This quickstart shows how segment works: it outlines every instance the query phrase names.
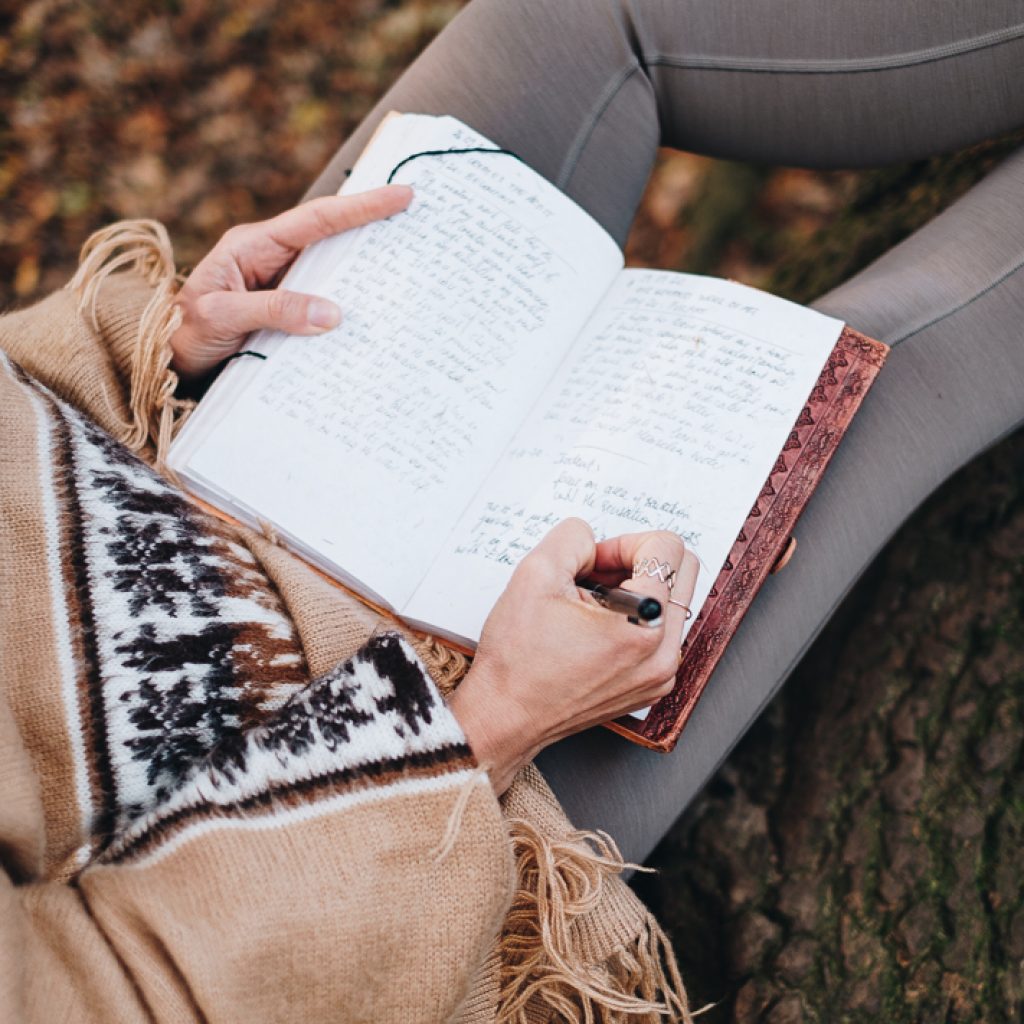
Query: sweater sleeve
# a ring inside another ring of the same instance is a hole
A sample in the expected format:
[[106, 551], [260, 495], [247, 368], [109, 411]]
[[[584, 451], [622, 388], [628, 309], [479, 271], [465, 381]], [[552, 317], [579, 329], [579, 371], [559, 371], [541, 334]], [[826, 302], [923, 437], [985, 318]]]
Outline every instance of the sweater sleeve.
[[503, 911], [507, 876], [500, 822], [485, 775], [475, 770], [460, 730], [410, 647], [395, 634], [377, 636], [346, 663], [301, 690], [264, 722], [216, 746], [184, 783], [123, 832], [70, 882], [12, 886], [10, 872], [4, 882], [3, 961], [22, 960], [22, 984], [8, 1005], [22, 1004], [25, 1020], [291, 1021], [429, 1021], [449, 1019], [472, 978]]

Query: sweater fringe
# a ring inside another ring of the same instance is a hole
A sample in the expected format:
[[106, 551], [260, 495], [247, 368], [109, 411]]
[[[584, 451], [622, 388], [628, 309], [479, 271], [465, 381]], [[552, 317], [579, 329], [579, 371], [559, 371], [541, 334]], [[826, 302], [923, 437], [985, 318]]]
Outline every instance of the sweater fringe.
[[166, 457], [172, 439], [193, 406], [192, 402], [174, 397], [180, 380], [171, 367], [173, 351], [169, 342], [181, 323], [181, 311], [174, 301], [179, 281], [175, 267], [171, 242], [164, 226], [155, 220], [136, 219], [117, 222], [92, 234], [82, 247], [78, 270], [67, 286], [78, 298], [80, 312], [99, 334], [98, 300], [102, 286], [115, 272], [132, 271], [142, 276], [154, 291], [142, 314], [130, 362], [129, 407], [132, 419], [124, 424], [119, 440], [133, 451], [140, 451], [150, 441], [156, 448], [156, 468], [166, 471]]
[[523, 818], [509, 820], [516, 861], [517, 889], [500, 941], [501, 994], [497, 1018], [498, 1024], [537, 1024], [543, 1020], [576, 1024], [636, 1024], [669, 1020], [692, 1024], [693, 1018], [671, 943], [651, 913], [643, 908], [641, 926], [617, 944], [615, 951], [602, 959], [589, 955], [586, 916], [600, 906], [605, 880], [617, 876], [623, 869], [636, 866], [625, 863], [614, 841], [604, 832], [575, 831], [560, 840], [552, 840]]

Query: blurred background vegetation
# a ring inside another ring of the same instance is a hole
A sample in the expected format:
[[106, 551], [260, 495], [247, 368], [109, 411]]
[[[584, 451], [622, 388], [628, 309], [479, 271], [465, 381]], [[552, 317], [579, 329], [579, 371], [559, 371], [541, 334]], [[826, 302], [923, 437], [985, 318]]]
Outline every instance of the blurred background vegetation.
[[[943, 488], [907, 525], [860, 583], [784, 691], [654, 855], [660, 874], [637, 885], [669, 926], [697, 1003], [716, 1001], [706, 1021], [1020, 1021], [1024, 1004], [1024, 890], [1022, 886], [1024, 681], [1024, 442], [1017, 436], [1000, 445]], [[24, 304], [61, 285], [73, 270], [78, 248], [93, 229], [121, 217], [155, 217], [168, 225], [182, 267], [193, 265], [227, 227], [293, 206], [337, 146], [397, 75], [462, 5], [456, 0], [291, 0], [100, 0], [90, 3], [0, 1], [0, 309]], [[955, 199], [1024, 137], [1019, 134], [938, 159], [870, 171], [824, 173], [722, 162], [682, 153], [662, 153], [627, 247], [631, 264], [718, 274], [807, 302], [850, 275]]]

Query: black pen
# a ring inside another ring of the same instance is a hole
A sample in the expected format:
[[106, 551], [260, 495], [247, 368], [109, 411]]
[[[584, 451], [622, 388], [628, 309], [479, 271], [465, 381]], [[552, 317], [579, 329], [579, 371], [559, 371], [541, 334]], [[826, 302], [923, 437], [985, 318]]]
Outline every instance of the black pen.
[[658, 599], [619, 588], [608, 587], [586, 580], [577, 580], [576, 585], [592, 594], [595, 600], [603, 607], [626, 615], [630, 622], [650, 628], [659, 626], [662, 621], [662, 604]]

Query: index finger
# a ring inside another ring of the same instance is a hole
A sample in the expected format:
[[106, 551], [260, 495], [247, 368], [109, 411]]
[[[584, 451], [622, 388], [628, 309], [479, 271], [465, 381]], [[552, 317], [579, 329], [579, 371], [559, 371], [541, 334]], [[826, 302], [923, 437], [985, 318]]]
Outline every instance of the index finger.
[[353, 195], [321, 197], [299, 205], [272, 218], [265, 223], [269, 239], [282, 247], [296, 251], [325, 238], [390, 216], [405, 209], [412, 199], [413, 190], [407, 185], [390, 185]]
[[679, 536], [668, 531], [647, 531], [620, 535], [600, 541], [596, 547], [594, 568], [595, 574], [623, 579], [631, 578], [633, 565], [642, 557], [660, 553], [662, 559], [668, 558], [673, 568], [678, 568], [684, 549], [683, 542]]
[[553, 527], [519, 563], [528, 570], [542, 565], [553, 577], [568, 588], [574, 588], [576, 579], [586, 575], [592, 570], [594, 564], [595, 542], [593, 530], [588, 523], [579, 518], [572, 517], [564, 520]]

